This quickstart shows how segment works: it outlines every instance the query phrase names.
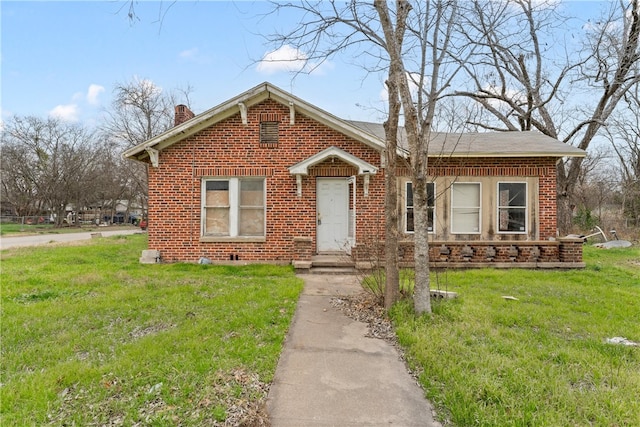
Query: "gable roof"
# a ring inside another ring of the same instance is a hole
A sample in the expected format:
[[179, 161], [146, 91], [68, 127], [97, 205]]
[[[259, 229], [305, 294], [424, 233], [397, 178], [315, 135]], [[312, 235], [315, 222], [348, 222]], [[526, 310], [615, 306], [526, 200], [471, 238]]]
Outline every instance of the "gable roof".
[[[538, 132], [534, 131], [515, 131], [511, 132], [483, 132], [461, 133], [445, 133], [435, 132], [431, 134], [428, 153], [429, 157], [462, 157], [466, 158], [475, 157], [585, 157], [585, 151]], [[384, 129], [382, 124], [358, 121], [348, 121], [352, 124], [384, 140]], [[406, 152], [409, 148], [404, 129], [400, 129], [398, 145]]]
[[[384, 126], [379, 123], [343, 120], [267, 82], [265, 82], [176, 126], [171, 129], [125, 151], [122, 157], [143, 161], [150, 157], [153, 163], [157, 163], [157, 152], [221, 121], [239, 113], [244, 116], [247, 109], [267, 99], [272, 99], [290, 108], [293, 114], [299, 112], [337, 131], [379, 151], [383, 151], [385, 144]], [[587, 154], [582, 150], [537, 132], [481, 132], [477, 133], [433, 133], [430, 143], [429, 157], [566, 157], [583, 157]], [[399, 152], [406, 155], [409, 151], [404, 128], [399, 130]]]
[[272, 99], [339, 132], [365, 144], [379, 151], [384, 150], [384, 140], [380, 138], [309, 103], [267, 82], [265, 82], [176, 126], [161, 134], [125, 151], [123, 157], [138, 160], [143, 160], [149, 157], [147, 149], [151, 151], [164, 149], [214, 124], [239, 113], [246, 114], [241, 111], [268, 99]]

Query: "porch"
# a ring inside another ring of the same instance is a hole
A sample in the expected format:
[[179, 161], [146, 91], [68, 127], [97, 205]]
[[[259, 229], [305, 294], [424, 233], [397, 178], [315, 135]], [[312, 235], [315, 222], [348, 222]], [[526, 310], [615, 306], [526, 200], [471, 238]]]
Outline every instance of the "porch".
[[[582, 251], [583, 239], [568, 237], [547, 241], [430, 241], [429, 252], [430, 267], [438, 269], [451, 268], [489, 268], [564, 269], [584, 268], [585, 264], [582, 259]], [[358, 244], [351, 249], [351, 255], [343, 254], [314, 254], [311, 238], [294, 238], [295, 257], [293, 264], [297, 272], [319, 272], [334, 269], [338, 272], [370, 269], [376, 265], [383, 265], [384, 255], [384, 242], [366, 243]], [[401, 267], [414, 268], [414, 247], [412, 241], [400, 241], [398, 252], [398, 260]]]

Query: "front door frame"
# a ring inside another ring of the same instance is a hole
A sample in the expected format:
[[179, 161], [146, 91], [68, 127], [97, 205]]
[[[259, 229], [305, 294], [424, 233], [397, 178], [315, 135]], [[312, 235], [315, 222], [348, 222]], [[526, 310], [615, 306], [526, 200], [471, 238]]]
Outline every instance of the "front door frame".
[[[349, 235], [349, 230], [351, 223], [349, 204], [350, 198], [349, 178], [345, 177], [316, 177], [316, 247], [318, 253], [325, 252], [349, 252], [353, 243]], [[321, 191], [321, 185], [332, 184], [328, 193]]]

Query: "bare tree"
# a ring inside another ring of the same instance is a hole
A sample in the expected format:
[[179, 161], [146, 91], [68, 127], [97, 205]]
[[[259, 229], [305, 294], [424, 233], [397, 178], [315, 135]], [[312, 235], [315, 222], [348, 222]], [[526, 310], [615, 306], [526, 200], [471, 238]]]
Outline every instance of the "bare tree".
[[[401, 0], [396, 1], [394, 11], [390, 10], [385, 0], [375, 0], [374, 4], [379, 15], [387, 46], [386, 50], [390, 59], [390, 69], [395, 71], [393, 78], [397, 84], [404, 115], [404, 127], [409, 147], [411, 177], [413, 186], [415, 230], [414, 234], [415, 262], [414, 308], [417, 313], [431, 312], [430, 293], [430, 284], [427, 186], [431, 179], [428, 172], [429, 146], [438, 103], [460, 69], [453, 59], [463, 62], [468, 53], [464, 45], [456, 44], [457, 26], [460, 10], [456, 2], [438, 0], [419, 2], [413, 5]], [[403, 47], [401, 34], [408, 31], [411, 36]], [[395, 15], [395, 24], [391, 19]]]
[[73, 204], [77, 209], [90, 199], [92, 191], [91, 187], [96, 177], [96, 166], [99, 160], [96, 150], [94, 136], [83, 127], [66, 123], [50, 118], [45, 120], [35, 117], [16, 117], [10, 120], [3, 131], [2, 142], [3, 150], [3, 172], [2, 176], [4, 195], [13, 203], [25, 212], [40, 212], [45, 209], [54, 214], [56, 225], [60, 226], [64, 220], [67, 206]]
[[[386, 84], [388, 93], [388, 104], [389, 108], [388, 119], [384, 122], [385, 138], [385, 267], [385, 283], [384, 306], [388, 311], [399, 298], [399, 282], [398, 249], [399, 233], [398, 226], [399, 222], [397, 166], [398, 160], [398, 130], [402, 105], [399, 93], [398, 81], [396, 77], [399, 71], [397, 63], [390, 66]], [[396, 38], [397, 43], [401, 45], [404, 31], [399, 31]]]
[[624, 216], [632, 220], [636, 226], [640, 225], [640, 83], [634, 86], [625, 96], [622, 110], [612, 119], [607, 134], [617, 158], [620, 174], [622, 198], [621, 203], [621, 210]]
[[[430, 282], [428, 236], [427, 186], [429, 179], [427, 169], [428, 147], [437, 104], [459, 69], [458, 63], [450, 59], [451, 54], [459, 55], [467, 48], [455, 45], [456, 21], [459, 12], [456, 2], [435, 0], [410, 2], [398, 0], [392, 3], [383, 1], [365, 2], [353, 1], [346, 4], [335, 2], [309, 2], [275, 3], [275, 11], [285, 8], [297, 10], [302, 16], [299, 26], [287, 33], [273, 35], [269, 39], [280, 46], [290, 45], [304, 52], [309, 61], [317, 65], [333, 55], [344, 54], [358, 59], [367, 73], [388, 70], [387, 85], [389, 96], [388, 119], [384, 122], [387, 160], [397, 152], [399, 124], [402, 118], [408, 143], [409, 163], [413, 182], [415, 234], [415, 280], [414, 305], [417, 313], [430, 312]], [[388, 308], [398, 296], [397, 265], [397, 235], [398, 231], [397, 192], [394, 163], [385, 169], [387, 193], [385, 200], [386, 237], [385, 254], [387, 276], [385, 304]]]
[[605, 146], [600, 145], [592, 147], [590, 154], [584, 159], [575, 187], [573, 197], [575, 204], [574, 225], [580, 228], [581, 232], [589, 231], [596, 225], [604, 226], [603, 221], [604, 217], [603, 212], [604, 207], [613, 201], [615, 192], [611, 189], [616, 188], [619, 180], [616, 174], [610, 174], [611, 164], [609, 160], [610, 150]]
[[[639, 64], [640, 5], [638, 0], [621, 0], [611, 3], [608, 14], [599, 19], [595, 19], [583, 28], [586, 33], [584, 44], [572, 49], [569, 43], [563, 41], [563, 23], [567, 20], [556, 13], [560, 3], [547, 3], [530, 0], [517, 0], [509, 2], [474, 2], [463, 23], [468, 43], [476, 47], [474, 59], [463, 64], [473, 85], [469, 90], [457, 90], [454, 94], [468, 97], [479, 103], [493, 120], [484, 119], [473, 124], [492, 130], [520, 131], [535, 130], [586, 150], [605, 125], [618, 104], [628, 90], [640, 81]], [[567, 233], [571, 224], [571, 198], [579, 177], [583, 158], [571, 158], [559, 163], [557, 169], [558, 185], [559, 229]], [[571, 105], [576, 94], [588, 99]], [[564, 48], [564, 60], [560, 55]]]
[[[111, 145], [121, 151], [139, 144], [173, 127], [174, 123], [174, 110], [178, 96], [174, 93], [166, 92], [149, 80], [136, 78], [128, 82], [115, 84], [114, 97], [111, 107], [107, 112], [107, 118], [100, 131]], [[126, 199], [131, 202], [138, 200], [146, 213], [148, 189], [147, 185], [148, 175], [147, 166], [138, 162], [120, 161], [114, 159], [120, 175], [112, 178], [114, 185], [110, 195], [106, 200]], [[188, 101], [191, 88], [180, 91], [180, 96]]]
[[13, 143], [6, 139], [7, 133], [3, 132], [3, 139], [0, 151], [1, 162], [0, 166], [1, 174], [1, 199], [4, 212], [8, 207], [19, 216], [33, 216], [41, 213], [43, 209], [42, 203], [37, 197], [37, 189], [34, 181], [31, 176], [30, 162], [25, 161], [31, 157], [28, 147], [22, 144]]
[[[312, 65], [300, 72], [310, 72], [332, 56], [347, 53], [354, 59], [358, 61], [366, 72], [374, 72], [387, 68], [388, 57], [385, 53], [386, 43], [381, 33], [377, 13], [371, 3], [355, 1], [346, 4], [339, 2], [302, 1], [284, 3], [274, 2], [272, 14], [284, 9], [293, 10], [301, 15], [300, 25], [287, 32], [268, 35], [268, 39], [279, 47], [290, 45], [305, 53], [308, 63]], [[399, 276], [397, 255], [398, 249], [398, 201], [396, 167], [398, 148], [398, 137], [401, 103], [393, 70], [389, 72], [386, 84], [389, 98], [389, 106], [388, 119], [384, 122], [385, 136], [385, 291], [384, 303], [388, 310], [399, 297]]]
[[174, 110], [176, 96], [170, 93], [166, 93], [150, 80], [135, 78], [128, 82], [116, 84], [113, 91], [114, 97], [111, 108], [107, 113], [108, 118], [102, 130], [115, 142], [125, 148], [129, 148], [145, 141], [173, 126]]

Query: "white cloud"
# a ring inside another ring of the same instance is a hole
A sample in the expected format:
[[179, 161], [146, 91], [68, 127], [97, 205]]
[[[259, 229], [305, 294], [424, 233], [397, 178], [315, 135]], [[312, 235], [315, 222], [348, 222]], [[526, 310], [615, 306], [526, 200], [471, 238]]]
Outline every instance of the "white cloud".
[[13, 114], [10, 110], [2, 109], [0, 106], [0, 131], [4, 130], [5, 120], [9, 119]]
[[155, 84], [152, 80], [140, 78], [138, 76], [134, 76], [135, 83], [141, 91], [141, 94], [159, 94], [163, 92], [163, 88]]
[[384, 102], [388, 102], [389, 98], [389, 94], [387, 85], [384, 83], [379, 93], [379, 99]]
[[210, 57], [206, 54], [200, 51], [200, 48], [195, 47], [188, 49], [184, 50], [178, 53], [178, 57], [182, 60], [198, 64], [209, 64], [212, 62]]
[[190, 49], [184, 50], [179, 53], [179, 57], [185, 59], [196, 59], [199, 54], [199, 49], [196, 47]]
[[298, 72], [303, 70], [307, 66], [308, 58], [303, 52], [289, 45], [285, 45], [274, 51], [267, 52], [257, 66], [257, 71], [266, 74], [273, 74], [279, 72]]
[[82, 92], [77, 92], [72, 95], [71, 100], [75, 103], [84, 101], [85, 97], [85, 94]]
[[134, 75], [133, 78], [132, 86], [137, 88], [141, 88], [141, 90], [145, 92], [156, 93], [162, 93], [162, 88], [156, 85], [152, 80], [138, 76], [139, 75]]
[[77, 92], [72, 95], [71, 99], [71, 103], [58, 105], [49, 111], [49, 116], [68, 122], [77, 122], [80, 120], [81, 110], [81, 106], [86, 107], [87, 104], [94, 106], [100, 105], [100, 95], [106, 90], [103, 86], [96, 84], [90, 84], [86, 92]]
[[49, 113], [50, 116], [57, 118], [64, 121], [71, 122], [77, 122], [79, 119], [79, 112], [77, 104], [69, 104], [65, 105], [59, 105], [52, 109]]
[[105, 89], [103, 86], [95, 84], [91, 84], [87, 92], [86, 99], [89, 104], [94, 105], [99, 105], [100, 102], [98, 98], [101, 93], [105, 91]]

